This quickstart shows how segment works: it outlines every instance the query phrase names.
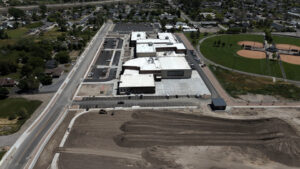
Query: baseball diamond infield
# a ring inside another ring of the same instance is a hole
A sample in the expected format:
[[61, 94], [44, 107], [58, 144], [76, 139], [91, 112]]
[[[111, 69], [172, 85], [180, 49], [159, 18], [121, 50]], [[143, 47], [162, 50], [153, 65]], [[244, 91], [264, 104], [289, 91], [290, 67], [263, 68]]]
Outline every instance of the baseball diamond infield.
[[266, 54], [263, 52], [258, 51], [244, 50], [240, 50], [236, 53], [239, 55], [246, 58], [255, 59], [262, 59], [266, 58]]
[[293, 45], [287, 44], [276, 44], [276, 48], [280, 49], [281, 50], [296, 50], [300, 51], [300, 46]]
[[239, 40], [238, 45], [241, 45], [242, 47], [242, 45], [255, 47], [258, 48], [263, 48], [264, 47], [263, 43], [252, 41], [240, 41]]
[[300, 56], [289, 55], [285, 55], [281, 54], [280, 57], [281, 60], [288, 63], [298, 65], [300, 65]]
[[[247, 34], [227, 34], [221, 35], [214, 36], [204, 39], [200, 45], [200, 50], [204, 57], [217, 64], [233, 69], [246, 72], [257, 74], [270, 76], [282, 78], [282, 73], [279, 62], [277, 61], [266, 59], [266, 55], [258, 52], [249, 50], [250, 51], [244, 51], [241, 45], [245, 45], [260, 48], [258, 47], [263, 47], [264, 36], [259, 35]], [[282, 65], [287, 79], [294, 80], [300, 80], [300, 66], [298, 62], [298, 58], [291, 56], [282, 56]], [[279, 47], [286, 47], [290, 49], [291, 46], [296, 46], [300, 47], [300, 39], [282, 36], [273, 36], [274, 42], [275, 44], [279, 44]], [[291, 44], [289, 45], [283, 45], [285, 44]]]

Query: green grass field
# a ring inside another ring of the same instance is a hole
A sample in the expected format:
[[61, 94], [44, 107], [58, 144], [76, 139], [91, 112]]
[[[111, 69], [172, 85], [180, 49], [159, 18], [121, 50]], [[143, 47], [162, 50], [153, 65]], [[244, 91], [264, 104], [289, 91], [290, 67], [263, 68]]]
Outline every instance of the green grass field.
[[288, 44], [300, 46], [300, 38], [296, 38], [284, 36], [273, 36], [273, 41], [276, 45], [276, 43], [279, 44]]
[[221, 68], [210, 65], [210, 68], [220, 83], [223, 87], [231, 96], [236, 98], [240, 95], [244, 95], [249, 93], [256, 94], [278, 96], [292, 100], [300, 100], [300, 88], [288, 83], [283, 82], [279, 82], [273, 83], [271, 79], [257, 77], [245, 75], [226, 70]]
[[[230, 68], [247, 72], [265, 75], [273, 76], [278, 77], [282, 77], [281, 71], [278, 62], [274, 61], [270, 61], [266, 59], [250, 59], [242, 57], [235, 53], [242, 48], [237, 43], [245, 40], [250, 41], [263, 42], [264, 37], [257, 35], [248, 35], [242, 34], [244, 35], [223, 35], [215, 37], [210, 38], [206, 40], [201, 44], [200, 49], [203, 55], [215, 63], [223, 65]], [[226, 45], [224, 47], [221, 44], [220, 47], [214, 47], [214, 42], [219, 40]]]
[[[19, 130], [19, 129], [31, 115], [41, 104], [43, 102], [36, 100], [29, 100], [22, 98], [6, 98], [8, 99], [1, 100], [0, 103], [0, 118], [5, 119], [7, 119], [13, 115], [14, 115], [17, 120], [17, 123], [15, 124], [6, 125], [6, 127], [10, 127], [6, 130], [2, 130], [0, 133], [0, 135], [4, 135], [11, 134]], [[22, 119], [18, 119], [19, 118], [19, 114], [17, 114], [21, 111], [26, 111], [27, 115], [26, 118]]]

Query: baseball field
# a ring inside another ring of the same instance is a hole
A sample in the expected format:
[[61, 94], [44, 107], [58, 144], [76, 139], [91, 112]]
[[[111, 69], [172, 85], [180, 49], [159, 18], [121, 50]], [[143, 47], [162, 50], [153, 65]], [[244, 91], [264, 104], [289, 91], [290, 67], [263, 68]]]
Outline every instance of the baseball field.
[[[265, 37], [259, 35], [241, 34], [239, 35], [222, 35], [209, 38], [204, 41], [200, 46], [201, 53], [208, 59], [218, 64], [234, 69], [251, 73], [266, 75], [277, 77], [282, 77], [282, 73], [280, 67], [279, 62], [277, 61], [266, 59], [265, 52], [257, 51], [243, 50], [243, 46], [250, 46], [264, 50], [262, 45]], [[286, 75], [288, 79], [295, 80], [300, 80], [300, 67], [297, 63], [291, 64], [291, 61], [296, 58], [285, 58], [282, 63], [283, 68]], [[300, 39], [295, 38], [278, 36], [273, 36], [274, 43], [284, 46], [290, 45], [291, 46], [300, 46]]]

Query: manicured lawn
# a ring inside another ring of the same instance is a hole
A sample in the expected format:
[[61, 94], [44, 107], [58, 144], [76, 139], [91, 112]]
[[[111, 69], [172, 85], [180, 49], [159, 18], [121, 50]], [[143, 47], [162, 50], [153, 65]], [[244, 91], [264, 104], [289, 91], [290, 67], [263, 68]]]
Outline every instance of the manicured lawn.
[[[0, 135], [6, 135], [11, 134], [19, 130], [19, 129], [26, 121], [31, 115], [40, 105], [43, 102], [36, 100], [29, 100], [22, 98], [6, 98], [8, 99], [0, 100], [0, 118], [7, 122], [8, 123], [4, 125], [0, 125], [0, 127], [5, 127], [5, 129], [0, 131]], [[20, 118], [20, 113], [24, 111], [26, 115], [25, 116], [23, 112], [23, 118]], [[12, 123], [12, 120], [17, 120], [16, 122]], [[8, 119], [12, 117], [14, 117], [15, 118], [10, 120]]]
[[215, 75], [218, 80], [223, 87], [232, 97], [236, 97], [236, 98], [240, 95], [244, 95], [249, 93], [256, 94], [270, 95], [274, 96], [278, 96], [293, 100], [300, 100], [300, 88], [288, 83], [283, 82], [279, 82], [273, 83], [274, 82], [270, 79], [255, 77], [241, 74], [230, 71], [217, 67], [210, 65], [210, 69]]
[[[223, 35], [215, 37], [210, 38], [206, 40], [201, 44], [200, 49], [203, 55], [207, 58], [214, 62], [227, 67], [247, 72], [265, 75], [273, 76], [278, 77], [282, 77], [281, 71], [278, 62], [274, 61], [270, 61], [266, 59], [250, 59], [242, 57], [235, 53], [242, 48], [237, 43], [240, 41], [246, 41], [244, 40], [250, 41], [263, 42], [264, 38], [263, 36], [255, 35], [248, 35], [242, 34], [244, 35]], [[213, 44], [219, 40], [226, 44], [223, 48], [221, 44], [218, 48]]]
[[276, 45], [276, 43], [279, 44], [288, 44], [300, 46], [300, 38], [296, 38], [284, 36], [273, 36], [273, 41]]

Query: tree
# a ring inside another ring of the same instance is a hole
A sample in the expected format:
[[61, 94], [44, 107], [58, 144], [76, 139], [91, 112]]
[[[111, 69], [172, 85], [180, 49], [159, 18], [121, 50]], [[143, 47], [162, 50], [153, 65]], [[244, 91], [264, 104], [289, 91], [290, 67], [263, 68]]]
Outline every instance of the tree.
[[55, 61], [56, 59], [59, 63], [64, 64], [69, 62], [70, 61], [70, 57], [67, 51], [60, 51], [62, 52], [58, 52], [55, 56]]
[[43, 4], [44, 5], [40, 5], [39, 8], [43, 16], [44, 18], [45, 16], [46, 11], [47, 13], [47, 6]]
[[8, 89], [4, 88], [5, 87], [0, 87], [0, 99], [4, 99], [8, 97], [9, 92]]
[[18, 86], [22, 91], [33, 91], [38, 89], [39, 87], [39, 82], [35, 77], [31, 76], [30, 77], [26, 77], [20, 80]]
[[44, 74], [42, 74], [38, 77], [40, 78], [38, 78], [42, 85], [48, 85], [52, 84], [52, 77], [48, 75]]
[[5, 29], [0, 29], [0, 39], [8, 39], [8, 34], [3, 30]]
[[16, 8], [9, 8], [8, 11], [9, 14], [15, 18], [16, 21], [17, 19], [25, 16], [25, 14], [23, 10]]

